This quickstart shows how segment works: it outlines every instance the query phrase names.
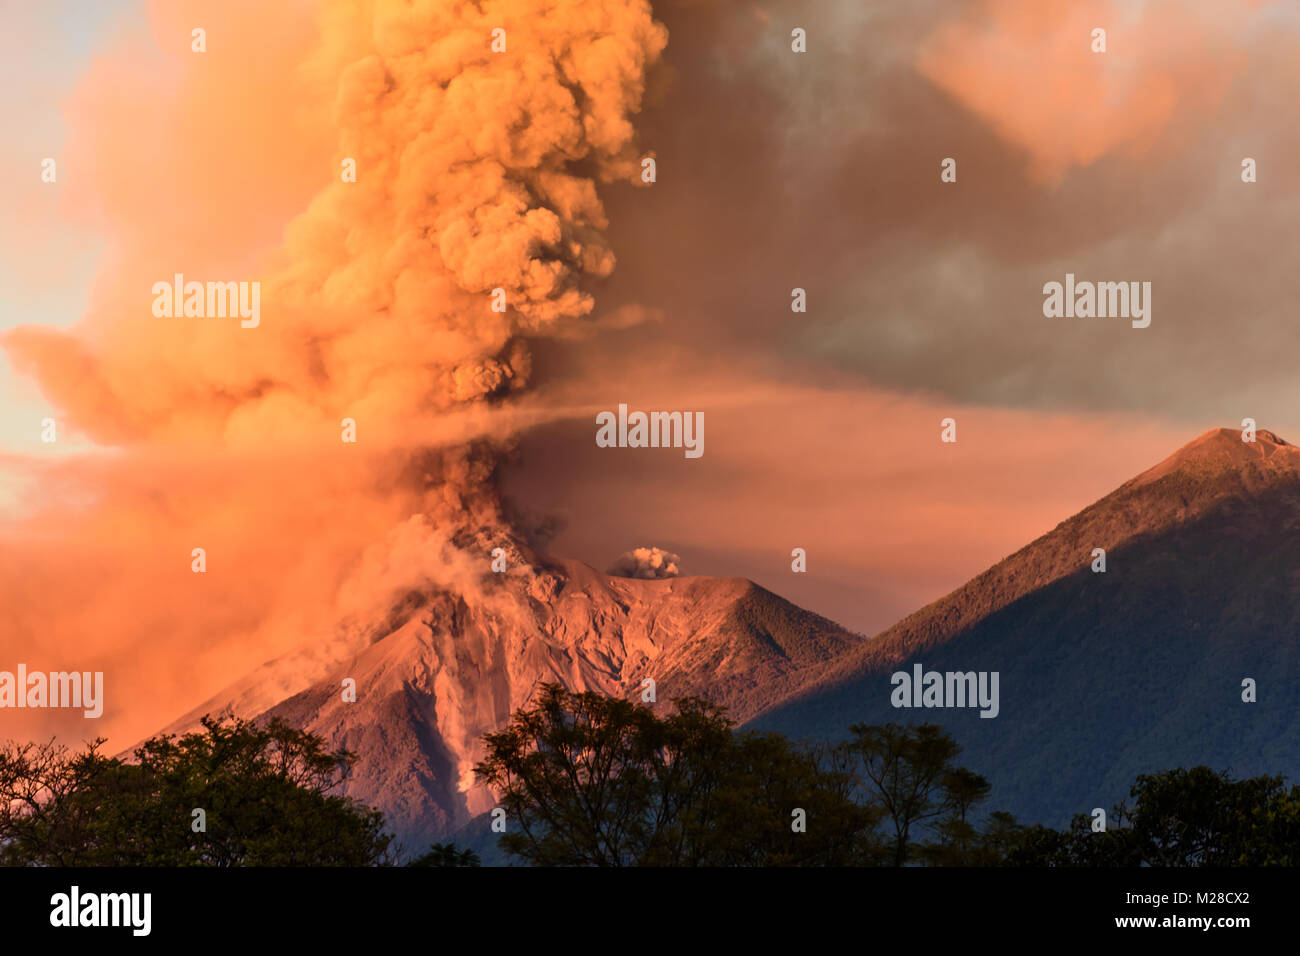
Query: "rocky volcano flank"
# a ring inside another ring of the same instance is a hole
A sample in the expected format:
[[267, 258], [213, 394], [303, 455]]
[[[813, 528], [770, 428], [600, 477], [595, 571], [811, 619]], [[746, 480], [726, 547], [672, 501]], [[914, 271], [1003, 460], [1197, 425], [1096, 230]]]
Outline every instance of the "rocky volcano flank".
[[[661, 704], [673, 697], [701, 695], [725, 704], [740, 721], [782, 700], [806, 668], [823, 662], [863, 639], [743, 579], [692, 577], [646, 580], [611, 577], [578, 562], [535, 559], [512, 573], [489, 576], [483, 593], [471, 599], [444, 593], [414, 594], [370, 637], [337, 647], [332, 662], [307, 649], [271, 663], [199, 707], [168, 730], [192, 729], [200, 715], [229, 709], [241, 716], [279, 716], [357, 754], [346, 793], [384, 811], [389, 825], [408, 848], [418, 848], [492, 806], [489, 796], [474, 786], [472, 767], [482, 757], [481, 736], [502, 726], [541, 681], [558, 681], [571, 688], [640, 698], [644, 678], [652, 678]], [[342, 700], [342, 680], [356, 680], [357, 702]]]

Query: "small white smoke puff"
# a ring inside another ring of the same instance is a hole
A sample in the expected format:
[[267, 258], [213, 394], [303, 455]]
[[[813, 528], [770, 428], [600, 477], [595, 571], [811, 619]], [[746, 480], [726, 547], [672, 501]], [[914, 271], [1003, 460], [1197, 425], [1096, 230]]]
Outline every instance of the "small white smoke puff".
[[678, 555], [667, 552], [657, 547], [641, 547], [623, 554], [606, 573], [614, 576], [647, 579], [657, 579], [675, 577], [680, 574]]

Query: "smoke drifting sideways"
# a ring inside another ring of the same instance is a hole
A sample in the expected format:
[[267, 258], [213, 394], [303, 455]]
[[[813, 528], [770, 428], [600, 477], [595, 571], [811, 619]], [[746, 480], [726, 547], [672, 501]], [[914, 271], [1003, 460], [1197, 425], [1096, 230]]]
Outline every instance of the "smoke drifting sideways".
[[[4, 462], [29, 491], [15, 514], [0, 516], [0, 659], [46, 668], [105, 671], [107, 710], [93, 728], [58, 711], [8, 711], [0, 736], [107, 736], [116, 745], [139, 739], [276, 654], [378, 615], [412, 587], [454, 588], [471, 596], [488, 575], [491, 548], [512, 538], [493, 478], [514, 426], [512, 409], [530, 387], [529, 339], [575, 336], [595, 308], [588, 284], [615, 269], [597, 184], [636, 183], [640, 157], [632, 122], [668, 37], [644, 0], [488, 0], [481, 2], [166, 3], [150, 5], [148, 21], [92, 63], [68, 111], [68, 206], [94, 219], [111, 244], [85, 316], [69, 331], [22, 325], [0, 341], [16, 371], [34, 381], [57, 410], [59, 426], [100, 446], [95, 454]], [[244, 330], [237, 319], [153, 317], [150, 289], [176, 272], [197, 280], [260, 280], [262, 323]], [[190, 30], [198, 22], [206, 28], [208, 53], [191, 53]], [[355, 421], [356, 443], [341, 441], [344, 418]], [[504, 290], [508, 312], [490, 308], [496, 289]], [[355, 159], [356, 182], [344, 182], [340, 170]], [[205, 572], [193, 572], [197, 548], [204, 549]]]
[[659, 579], [680, 576], [680, 557], [657, 547], [639, 547], [621, 555], [606, 572], [613, 576], [644, 579]]

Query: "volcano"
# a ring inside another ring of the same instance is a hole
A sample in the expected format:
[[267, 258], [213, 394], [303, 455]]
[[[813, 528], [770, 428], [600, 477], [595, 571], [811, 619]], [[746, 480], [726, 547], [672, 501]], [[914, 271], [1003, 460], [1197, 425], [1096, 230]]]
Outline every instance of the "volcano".
[[[673, 697], [704, 696], [726, 705], [733, 718], [742, 721], [775, 705], [800, 685], [804, 670], [834, 658], [865, 638], [790, 603], [748, 580], [693, 577], [642, 580], [605, 575], [582, 563], [517, 552], [513, 573], [489, 576], [482, 594], [411, 593], [380, 626], [324, 649], [314, 644], [268, 664], [203, 704], [167, 729], [170, 733], [195, 729], [202, 714], [228, 712], [244, 717], [280, 717], [357, 755], [344, 793], [380, 809], [403, 846], [417, 849], [492, 807], [491, 795], [475, 785], [472, 768], [484, 755], [480, 737], [501, 727], [543, 681], [642, 700], [652, 680], [655, 698], [662, 707]], [[355, 701], [344, 700], [343, 681], [355, 680]]]
[[[943, 725], [963, 748], [962, 763], [991, 779], [991, 803], [1027, 821], [1061, 825], [1074, 815], [1124, 799], [1135, 776], [1199, 763], [1241, 774], [1300, 774], [1300, 450], [1268, 431], [1245, 443], [1239, 430], [1213, 429], [953, 592], [806, 674], [804, 687], [754, 720], [756, 726], [802, 737], [841, 737], [850, 723], [927, 722]], [[969, 709], [899, 710], [890, 705], [891, 675], [920, 663], [928, 670], [1000, 673], [1000, 716], [986, 721]], [[1098, 547], [1106, 552], [1105, 572], [1093, 571]], [[1247, 679], [1256, 684], [1256, 701], [1243, 701]]]
[[[806, 739], [843, 739], [852, 723], [939, 723], [964, 748], [960, 761], [994, 784], [988, 806], [1051, 825], [1123, 798], [1136, 774], [1201, 763], [1239, 773], [1300, 773], [1300, 450], [1265, 430], [1247, 443], [1236, 430], [1213, 429], [959, 588], [871, 639], [851, 632], [742, 578], [687, 577], [647, 580], [611, 577], [582, 564], [517, 550], [509, 574], [489, 575], [478, 596], [412, 591], [381, 623], [328, 645], [313, 644], [263, 667], [167, 728], [189, 730], [203, 713], [279, 716], [357, 755], [345, 792], [380, 810], [408, 850], [446, 836], [494, 805], [472, 776], [483, 734], [499, 729], [543, 680], [638, 700], [652, 679], [660, 707], [673, 697], [704, 696], [724, 705], [740, 724]], [[995, 720], [972, 709], [897, 710], [891, 703], [891, 675], [919, 664], [931, 671], [998, 673], [1001, 699]], [[1247, 678], [1258, 688], [1254, 702], [1242, 700]], [[355, 680], [356, 701], [344, 700], [343, 685]], [[1105, 551], [1105, 571], [1095, 570], [1097, 549]]]

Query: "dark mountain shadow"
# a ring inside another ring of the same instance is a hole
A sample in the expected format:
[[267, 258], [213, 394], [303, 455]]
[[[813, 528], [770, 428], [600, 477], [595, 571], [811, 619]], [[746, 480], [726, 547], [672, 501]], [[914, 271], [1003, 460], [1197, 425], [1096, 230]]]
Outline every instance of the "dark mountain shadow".
[[[1080, 552], [1080, 570], [1025, 595], [935, 645], [900, 661], [876, 660], [836, 684], [810, 689], [749, 723], [802, 738], [841, 739], [853, 723], [935, 723], [945, 727], [964, 748], [961, 762], [988, 777], [994, 787], [987, 807], [1009, 810], [1025, 821], [1061, 825], [1075, 814], [1122, 799], [1136, 774], [1202, 764], [1244, 775], [1281, 773], [1300, 780], [1300, 598], [1300, 483], [1287, 482], [1226, 500], [1186, 522], [1160, 532], [1138, 535], [1108, 554], [1106, 573], [1091, 572], [1087, 551]], [[1000, 672], [1000, 715], [982, 719], [976, 710], [893, 708], [890, 675], [917, 660], [928, 670]], [[1257, 703], [1242, 702], [1243, 678], [1258, 682]]]

